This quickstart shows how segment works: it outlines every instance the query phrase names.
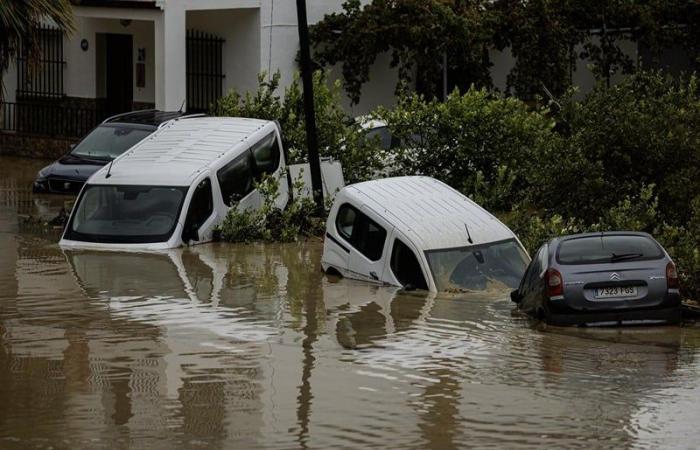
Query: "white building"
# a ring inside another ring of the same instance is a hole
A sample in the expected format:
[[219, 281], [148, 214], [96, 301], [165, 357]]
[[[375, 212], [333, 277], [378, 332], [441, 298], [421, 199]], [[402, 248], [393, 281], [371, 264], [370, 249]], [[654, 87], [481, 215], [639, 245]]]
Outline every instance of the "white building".
[[[152, 106], [164, 110], [178, 110], [184, 104], [188, 110], [206, 110], [212, 102], [232, 88], [242, 92], [255, 90], [259, 72], [281, 72], [283, 86], [289, 83], [298, 69], [295, 59], [299, 48], [296, 9], [296, 1], [285, 0], [77, 0], [74, 9], [76, 31], [67, 37], [46, 31], [43, 62], [37, 75], [32, 80], [24, 72], [21, 60], [9, 69], [5, 77], [7, 103], [12, 103], [29, 97], [73, 99], [81, 108], [95, 103], [110, 113]], [[365, 96], [372, 102], [354, 107], [361, 113], [378, 104], [392, 101], [396, 77], [378, 76], [378, 82], [371, 83], [366, 89], [377, 91]], [[308, 20], [312, 25], [326, 14], [342, 9], [343, 0], [307, 0]]]

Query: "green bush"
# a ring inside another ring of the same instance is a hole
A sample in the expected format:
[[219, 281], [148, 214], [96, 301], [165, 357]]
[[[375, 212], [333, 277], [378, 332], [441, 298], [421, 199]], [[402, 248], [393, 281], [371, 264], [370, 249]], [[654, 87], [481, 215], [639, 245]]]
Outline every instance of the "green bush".
[[396, 107], [391, 109], [380, 108], [376, 115], [386, 121], [393, 133], [401, 142], [394, 156], [396, 174], [423, 174], [437, 178], [457, 189], [475, 196], [485, 207], [500, 210], [509, 209], [512, 204], [521, 200], [527, 192], [532, 163], [536, 162], [537, 156], [551, 148], [558, 139], [553, 131], [554, 121], [546, 115], [547, 110], [533, 111], [523, 102], [514, 98], [505, 98], [481, 89], [471, 89], [464, 94], [455, 91], [443, 102], [428, 100], [417, 94], [402, 95]]
[[605, 211], [616, 205], [619, 199], [639, 192], [642, 186], [654, 184], [659, 198], [659, 209], [665, 219], [675, 223], [683, 223], [689, 219], [688, 201], [700, 192], [700, 90], [696, 76], [679, 80], [657, 73], [639, 73], [612, 87], [599, 86], [581, 102], [567, 101], [559, 119], [567, 124], [570, 131], [557, 155], [541, 160], [539, 178], [552, 178], [548, 189], [533, 190], [534, 202], [546, 205], [561, 214], [593, 218], [603, 215]]
[[256, 184], [256, 188], [261, 193], [262, 205], [258, 210], [240, 210], [235, 207], [231, 208], [222, 224], [216, 229], [215, 236], [217, 240], [232, 242], [251, 242], [255, 241], [276, 242], [292, 242], [302, 238], [322, 235], [325, 230], [325, 224], [323, 220], [314, 217], [316, 205], [313, 200], [302, 195], [304, 185], [301, 174], [293, 183], [293, 199], [289, 201], [285, 209], [281, 210], [275, 206], [275, 200], [279, 194], [279, 181], [275, 178], [268, 175], [264, 177]]
[[[314, 74], [314, 99], [316, 119], [316, 128], [321, 156], [332, 157], [342, 163], [345, 180], [349, 183], [365, 180], [381, 169], [384, 158], [377, 140], [365, 139], [363, 130], [343, 109], [340, 96], [340, 82], [338, 81], [329, 86], [324, 73], [319, 71]], [[303, 98], [298, 75], [280, 96], [280, 75], [278, 71], [268, 79], [265, 73], [259, 75], [259, 85], [256, 92], [242, 95], [234, 89], [218, 101], [211, 113], [220, 116], [247, 117], [278, 121], [282, 130], [283, 145], [288, 153], [289, 164], [307, 162], [307, 152]]]

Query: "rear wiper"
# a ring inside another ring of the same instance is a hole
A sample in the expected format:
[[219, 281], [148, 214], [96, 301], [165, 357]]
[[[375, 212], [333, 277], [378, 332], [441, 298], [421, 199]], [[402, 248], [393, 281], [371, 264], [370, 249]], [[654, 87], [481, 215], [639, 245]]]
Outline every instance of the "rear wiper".
[[611, 263], [617, 262], [625, 260], [638, 258], [643, 256], [643, 254], [639, 253], [629, 253], [617, 254], [613, 253], [610, 260]]

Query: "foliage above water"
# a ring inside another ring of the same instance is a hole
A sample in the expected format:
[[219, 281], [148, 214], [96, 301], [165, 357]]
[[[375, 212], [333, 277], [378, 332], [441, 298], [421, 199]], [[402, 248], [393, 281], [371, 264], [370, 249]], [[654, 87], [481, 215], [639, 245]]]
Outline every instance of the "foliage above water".
[[230, 210], [224, 221], [217, 229], [215, 234], [217, 239], [230, 242], [251, 242], [255, 241], [276, 242], [291, 242], [312, 236], [321, 235], [325, 229], [325, 223], [314, 216], [316, 205], [312, 198], [303, 196], [304, 186], [302, 174], [293, 183], [293, 197], [288, 203], [285, 209], [281, 210], [274, 205], [280, 193], [278, 178], [268, 175], [264, 176], [256, 185], [256, 189], [260, 192], [262, 199], [262, 206], [256, 210], [240, 210], [235, 207]]
[[[609, 88], [603, 82], [581, 102], [565, 95], [549, 108], [530, 105], [518, 99], [475, 88], [462, 93], [455, 91], [443, 102], [412, 93], [401, 94], [395, 107], [378, 109], [373, 116], [386, 121], [399, 145], [386, 152], [378, 150], [378, 142], [368, 142], [363, 130], [342, 113], [339, 97], [325, 86], [322, 75], [316, 75], [319, 131], [324, 149], [342, 162], [348, 183], [372, 178], [379, 170], [396, 175], [423, 174], [439, 178], [502, 217], [517, 233], [531, 252], [549, 237], [582, 231], [623, 229], [649, 232], [659, 239], [679, 265], [684, 295], [700, 299], [700, 96], [697, 77], [672, 78], [660, 73], [640, 72]], [[277, 194], [264, 181], [261, 187], [267, 199], [260, 213], [246, 214], [233, 211], [221, 229], [221, 238], [233, 241], [268, 240], [290, 240], [323, 232], [322, 224], [312, 221], [313, 203], [297, 196], [285, 212], [274, 210], [270, 198]], [[305, 151], [304, 125], [297, 113], [301, 109], [298, 83], [287, 89], [288, 100], [277, 95], [277, 76], [270, 81], [261, 80], [261, 87], [257, 94], [243, 97], [233, 93], [220, 102], [218, 112], [280, 120], [292, 158], [300, 160]]]
[[[339, 81], [329, 85], [323, 72], [314, 73], [314, 99], [316, 119], [316, 129], [321, 156], [331, 157], [341, 162], [346, 182], [351, 183], [368, 178], [382, 166], [383, 156], [377, 140], [364, 139], [363, 129], [344, 110], [341, 103]], [[282, 130], [283, 145], [288, 155], [288, 165], [307, 161], [307, 151], [303, 97], [298, 75], [282, 93], [279, 85], [280, 75], [278, 71], [269, 78], [264, 72], [259, 77], [259, 85], [256, 92], [243, 95], [233, 90], [219, 100], [213, 111], [214, 115], [240, 117], [247, 117], [278, 121]]]

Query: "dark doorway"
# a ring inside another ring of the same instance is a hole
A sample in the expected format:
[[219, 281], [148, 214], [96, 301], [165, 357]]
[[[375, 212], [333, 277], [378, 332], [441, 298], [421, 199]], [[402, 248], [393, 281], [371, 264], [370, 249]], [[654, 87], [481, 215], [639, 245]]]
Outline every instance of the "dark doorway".
[[129, 111], [133, 109], [133, 44], [131, 35], [113, 34], [106, 34], [106, 55], [105, 76], [106, 112], [111, 115]]

